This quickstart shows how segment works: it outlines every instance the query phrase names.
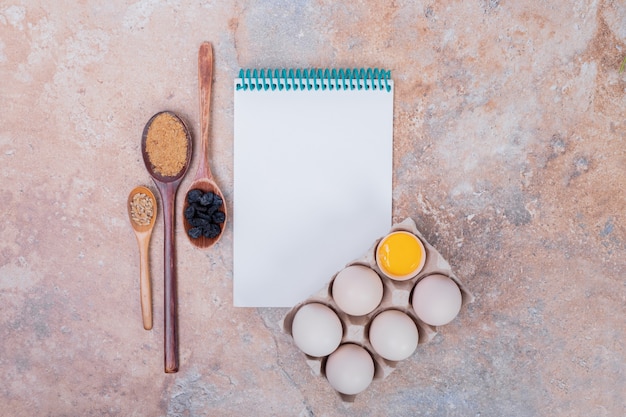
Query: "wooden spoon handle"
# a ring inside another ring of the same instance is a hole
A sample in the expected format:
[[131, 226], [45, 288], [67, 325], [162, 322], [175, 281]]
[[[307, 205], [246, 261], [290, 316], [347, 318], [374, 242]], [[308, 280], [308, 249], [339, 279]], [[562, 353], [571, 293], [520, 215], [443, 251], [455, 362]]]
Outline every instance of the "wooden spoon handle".
[[174, 373], [178, 371], [178, 352], [177, 329], [177, 286], [175, 241], [174, 228], [174, 213], [175, 209], [174, 204], [176, 188], [172, 183], [166, 183], [164, 192], [162, 193], [164, 225], [165, 232], [164, 239], [164, 305], [164, 339], [165, 373]]
[[210, 129], [210, 113], [211, 95], [213, 72], [213, 56], [212, 45], [208, 42], [203, 42], [200, 46], [198, 54], [198, 78], [200, 109], [201, 143], [200, 153], [201, 157], [198, 170], [197, 178], [211, 178], [211, 173], [208, 162], [208, 144]]
[[140, 250], [140, 293], [142, 317], [144, 329], [148, 330], [152, 329], [153, 324], [152, 307], [151, 285], [150, 281], [149, 256], [149, 245], [150, 235], [148, 234], [142, 236], [139, 242]]

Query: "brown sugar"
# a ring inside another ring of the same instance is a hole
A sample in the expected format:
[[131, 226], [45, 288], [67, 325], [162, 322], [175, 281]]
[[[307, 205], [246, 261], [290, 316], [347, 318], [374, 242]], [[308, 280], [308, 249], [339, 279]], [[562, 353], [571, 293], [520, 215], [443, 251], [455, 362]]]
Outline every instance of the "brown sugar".
[[175, 117], [168, 113], [161, 113], [151, 122], [146, 139], [146, 150], [149, 160], [153, 167], [154, 171], [163, 176], [168, 177], [177, 175], [184, 168], [187, 158], [187, 149], [188, 143], [186, 131], [184, 125]]

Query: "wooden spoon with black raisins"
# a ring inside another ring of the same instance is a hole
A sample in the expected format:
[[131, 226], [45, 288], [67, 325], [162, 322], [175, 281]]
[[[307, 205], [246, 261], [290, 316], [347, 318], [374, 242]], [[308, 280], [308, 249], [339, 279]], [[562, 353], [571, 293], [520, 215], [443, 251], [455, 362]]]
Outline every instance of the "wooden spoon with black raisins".
[[199, 248], [207, 248], [215, 244], [222, 236], [227, 218], [227, 213], [223, 195], [212, 176], [208, 161], [208, 147], [210, 120], [210, 106], [213, 71], [213, 55], [211, 43], [205, 42], [200, 45], [198, 56], [198, 82], [199, 86], [201, 141], [199, 166], [195, 178], [189, 187], [183, 206], [183, 222], [185, 231], [191, 243]]

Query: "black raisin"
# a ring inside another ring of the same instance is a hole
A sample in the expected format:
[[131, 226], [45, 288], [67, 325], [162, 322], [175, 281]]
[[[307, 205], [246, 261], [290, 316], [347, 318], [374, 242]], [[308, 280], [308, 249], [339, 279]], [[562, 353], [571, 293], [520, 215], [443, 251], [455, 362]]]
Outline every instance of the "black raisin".
[[217, 223], [219, 224], [224, 223], [225, 219], [225, 213], [221, 211], [214, 212], [211, 219], [213, 223]]
[[220, 208], [214, 204], [207, 208], [206, 214], [210, 216], [211, 216]]
[[214, 195], [214, 199], [212, 203], [212, 204], [217, 206], [218, 208], [222, 206], [223, 202], [222, 198], [218, 195]]
[[200, 203], [194, 203], [194, 207], [196, 211], [197, 212], [201, 212], [205, 213], [208, 211], [208, 207], [206, 206], [201, 205]]
[[213, 204], [214, 200], [215, 194], [211, 192], [206, 192], [208, 193], [203, 194], [200, 199], [200, 203], [204, 206], [209, 206]]
[[197, 218], [201, 219], [205, 219], [208, 221], [210, 221], [212, 218], [212, 216], [206, 213], [201, 212], [197, 212], [196, 215]]
[[203, 235], [208, 238], [211, 239], [216, 237], [220, 234], [221, 230], [220, 226], [216, 224], [210, 224], [204, 227], [203, 228]]
[[190, 205], [185, 209], [184, 214], [185, 218], [188, 220], [194, 217], [196, 210], [194, 206], [195, 205]]
[[188, 203], [194, 203], [200, 201], [201, 198], [203, 194], [201, 190], [197, 189], [192, 189], [194, 190], [190, 190], [187, 196]]
[[210, 220], [196, 217], [188, 220], [189, 224], [194, 227], [202, 227], [208, 225], [210, 222]]
[[191, 238], [196, 239], [200, 237], [203, 233], [203, 228], [201, 227], [193, 227], [188, 230], [188, 234]]

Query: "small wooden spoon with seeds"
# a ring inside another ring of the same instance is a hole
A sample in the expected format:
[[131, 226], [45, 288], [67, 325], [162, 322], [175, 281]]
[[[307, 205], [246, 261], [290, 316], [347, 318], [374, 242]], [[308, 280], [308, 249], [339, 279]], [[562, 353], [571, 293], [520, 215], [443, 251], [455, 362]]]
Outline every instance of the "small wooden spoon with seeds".
[[[213, 56], [212, 47], [209, 42], [203, 42], [200, 46], [198, 54], [198, 81], [200, 105], [200, 116], [201, 136], [200, 157], [198, 169], [194, 180], [189, 187], [187, 194], [192, 190], [197, 189], [205, 193], [211, 192], [220, 197], [223, 203], [220, 209], [224, 214], [224, 221], [220, 224], [219, 235], [212, 237], [207, 237], [202, 235], [197, 238], [192, 238], [188, 231], [193, 227], [185, 217], [183, 217], [183, 223], [186, 234], [192, 244], [199, 248], [207, 248], [215, 244], [222, 236], [226, 222], [227, 214], [225, 201], [222, 193], [212, 176], [208, 161], [208, 142], [210, 130], [210, 111], [211, 89], [213, 74]], [[183, 209], [184, 212], [189, 206], [188, 198], [185, 198]]]
[[135, 233], [140, 252], [140, 295], [142, 316], [144, 329], [148, 330], [152, 329], [153, 322], [152, 313], [152, 300], [149, 261], [149, 245], [151, 236], [157, 215], [157, 207], [155, 197], [151, 190], [142, 186], [133, 189], [129, 195], [127, 203], [130, 221], [132, 227]]

